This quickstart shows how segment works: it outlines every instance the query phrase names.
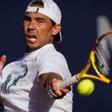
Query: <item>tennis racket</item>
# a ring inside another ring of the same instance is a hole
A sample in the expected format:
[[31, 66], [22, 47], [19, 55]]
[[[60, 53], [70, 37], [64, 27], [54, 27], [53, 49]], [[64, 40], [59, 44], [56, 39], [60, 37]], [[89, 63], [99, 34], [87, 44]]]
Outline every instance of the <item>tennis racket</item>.
[[[85, 66], [79, 73], [74, 75], [74, 76], [67, 80], [63, 81], [60, 85], [61, 88], [66, 87], [76, 83], [80, 82], [81, 79], [88, 78], [97, 80], [108, 84], [112, 84], [112, 31], [110, 31], [105, 33], [97, 39], [93, 45], [93, 46], [90, 52], [89, 58], [86, 65]], [[93, 69], [96, 74], [88, 73], [91, 68]]]

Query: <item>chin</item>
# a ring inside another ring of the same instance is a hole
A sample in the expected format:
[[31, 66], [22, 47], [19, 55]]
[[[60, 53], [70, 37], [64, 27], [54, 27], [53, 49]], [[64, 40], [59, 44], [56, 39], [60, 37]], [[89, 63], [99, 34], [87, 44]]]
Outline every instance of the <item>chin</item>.
[[40, 48], [38, 45], [38, 47], [30, 46], [26, 46], [26, 50], [30, 52], [34, 51]]

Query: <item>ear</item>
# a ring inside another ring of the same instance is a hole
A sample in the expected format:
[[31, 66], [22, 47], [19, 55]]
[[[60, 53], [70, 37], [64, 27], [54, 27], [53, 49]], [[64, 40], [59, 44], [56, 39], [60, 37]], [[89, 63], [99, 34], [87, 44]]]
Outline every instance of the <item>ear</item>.
[[52, 34], [53, 36], [57, 35], [60, 31], [62, 27], [62, 25], [60, 24], [56, 24], [53, 28], [52, 30]]

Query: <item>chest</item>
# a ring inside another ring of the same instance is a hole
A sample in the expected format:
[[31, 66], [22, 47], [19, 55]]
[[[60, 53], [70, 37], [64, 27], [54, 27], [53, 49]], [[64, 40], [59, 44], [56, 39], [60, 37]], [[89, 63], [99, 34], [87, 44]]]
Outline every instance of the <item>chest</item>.
[[21, 89], [19, 88], [23, 89], [28, 88], [30, 89], [33, 85], [34, 81], [37, 79], [38, 75], [38, 71], [37, 67], [38, 68], [35, 60], [33, 58], [32, 60], [28, 59], [30, 60], [25, 60], [14, 62], [8, 65], [3, 69], [2, 78], [2, 83], [1, 90], [2, 88], [3, 92], [7, 92], [6, 93], [16, 88], [17, 89]]

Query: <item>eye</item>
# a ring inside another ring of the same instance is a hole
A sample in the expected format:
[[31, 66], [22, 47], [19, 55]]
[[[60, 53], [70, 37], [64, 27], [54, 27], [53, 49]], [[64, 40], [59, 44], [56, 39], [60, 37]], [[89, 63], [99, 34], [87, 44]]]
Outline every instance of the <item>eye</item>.
[[39, 23], [44, 23], [45, 21], [45, 19], [41, 18], [36, 18], [36, 22]]
[[25, 16], [24, 19], [24, 21], [31, 21], [31, 18], [29, 16]]

